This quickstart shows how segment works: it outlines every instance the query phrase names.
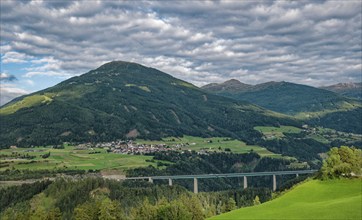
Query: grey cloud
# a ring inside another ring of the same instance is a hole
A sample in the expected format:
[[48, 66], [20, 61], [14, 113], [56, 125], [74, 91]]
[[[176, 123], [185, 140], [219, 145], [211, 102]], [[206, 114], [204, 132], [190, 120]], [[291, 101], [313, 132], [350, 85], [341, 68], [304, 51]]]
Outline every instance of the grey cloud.
[[361, 44], [361, 11], [362, 3], [358, 1], [346, 1], [342, 2], [332, 1], [218, 1], [181, 1], [176, 3], [165, 1], [104, 1], [100, 2], [94, 1], [61, 2], [53, 1], [19, 3], [12, 1], [2, 1], [1, 13], [2, 25], [1, 35], [12, 49], [9, 51], [40, 58], [51, 57], [55, 60], [51, 65], [45, 66], [41, 71], [33, 70], [37, 74], [47, 71], [68, 75], [76, 75], [98, 66], [105, 62], [113, 60], [127, 60], [137, 62], [160, 69], [177, 77], [199, 85], [215, 81], [220, 82], [232, 77], [251, 84], [269, 81], [282, 81], [303, 82], [312, 85], [333, 84], [340, 81], [361, 80], [361, 72], [356, 68], [360, 64]]
[[16, 76], [9, 74], [4, 73], [0, 73], [0, 81], [9, 82], [15, 81], [18, 80]]

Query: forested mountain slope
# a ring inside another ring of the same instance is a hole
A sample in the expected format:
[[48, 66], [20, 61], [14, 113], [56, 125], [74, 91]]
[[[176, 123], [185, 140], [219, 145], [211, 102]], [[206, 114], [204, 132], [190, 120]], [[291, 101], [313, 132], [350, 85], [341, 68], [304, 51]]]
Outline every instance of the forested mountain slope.
[[246, 102], [238, 101], [207, 93], [191, 84], [173, 77], [158, 70], [133, 63], [118, 61], [113, 61], [80, 76], [71, 78], [53, 87], [14, 100], [0, 109], [0, 115], [1, 125], [0, 129], [1, 147], [7, 147], [11, 145], [23, 146], [52, 144], [66, 141], [81, 142], [114, 140], [118, 138], [132, 138], [139, 137], [151, 139], [156, 139], [167, 136], [179, 136], [183, 134], [197, 136], [227, 136], [241, 139], [247, 142], [252, 142], [261, 135], [252, 128], [257, 125], [277, 125], [281, 124], [300, 125], [296, 121], [289, 117], [266, 110]]
[[343, 131], [357, 133], [362, 133], [362, 126], [360, 122], [362, 121], [362, 105], [360, 101], [347, 98], [333, 92], [309, 86], [285, 82], [269, 82], [252, 86], [244, 84], [235, 80], [230, 80], [220, 84], [211, 84], [200, 87], [206, 91], [226, 97], [233, 98], [237, 100], [247, 101], [273, 111], [294, 116], [302, 120], [306, 123], [327, 127]]

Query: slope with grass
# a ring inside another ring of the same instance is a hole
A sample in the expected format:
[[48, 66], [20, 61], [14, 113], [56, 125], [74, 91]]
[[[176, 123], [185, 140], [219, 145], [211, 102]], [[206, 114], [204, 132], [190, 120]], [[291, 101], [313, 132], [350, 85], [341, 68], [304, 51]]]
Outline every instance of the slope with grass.
[[362, 183], [362, 179], [343, 179], [341, 180], [331, 180], [325, 181], [313, 180], [303, 183], [284, 195], [276, 199], [257, 206], [243, 208], [211, 218], [212, 219], [268, 219], [361, 219], [362, 215], [362, 210], [361, 206], [362, 202], [362, 196], [361, 191]]

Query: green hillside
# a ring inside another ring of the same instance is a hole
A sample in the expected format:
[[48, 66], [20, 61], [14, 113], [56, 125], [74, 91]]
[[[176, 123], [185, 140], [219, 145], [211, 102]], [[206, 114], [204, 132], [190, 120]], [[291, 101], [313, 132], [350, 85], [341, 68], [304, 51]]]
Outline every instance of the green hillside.
[[330, 91], [309, 86], [285, 82], [271, 82], [260, 84], [253, 86], [235, 82], [237, 80], [233, 80], [218, 84], [211, 84], [201, 87], [206, 91], [223, 96], [239, 100], [247, 101], [273, 111], [294, 116], [302, 120], [306, 123], [332, 128], [337, 130], [355, 133], [362, 133], [362, 127], [360, 121], [362, 121], [362, 104], [360, 101], [347, 98]]
[[220, 219], [224, 220], [231, 219], [357, 219], [362, 219], [362, 197], [361, 190], [362, 184], [361, 179], [344, 180], [332, 180], [326, 181], [312, 180], [298, 186], [294, 189], [282, 196], [276, 199], [257, 206], [238, 209], [222, 215], [216, 216], [210, 219]]
[[249, 144], [261, 135], [252, 128], [256, 126], [299, 125], [299, 123], [287, 116], [271, 112], [246, 102], [238, 101], [207, 93], [191, 84], [173, 77], [158, 70], [134, 63], [115, 61], [103, 65], [98, 68], [80, 76], [69, 79], [53, 87], [17, 99], [0, 108], [0, 147], [8, 147], [14, 145], [27, 147], [33, 145], [41, 146], [66, 142], [86, 142], [111, 141], [116, 139], [131, 138], [159, 139], [163, 137], [188, 135], [204, 137], [220, 136], [238, 138]]

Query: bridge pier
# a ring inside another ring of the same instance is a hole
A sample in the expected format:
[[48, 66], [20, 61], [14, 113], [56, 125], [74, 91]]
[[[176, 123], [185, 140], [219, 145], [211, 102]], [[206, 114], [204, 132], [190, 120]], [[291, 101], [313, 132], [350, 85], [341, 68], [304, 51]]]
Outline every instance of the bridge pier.
[[148, 181], [149, 183], [153, 183], [153, 179], [150, 177], [149, 176]]
[[243, 188], [246, 189], [247, 187], [247, 178], [245, 175], [243, 178]]
[[297, 172], [296, 177], [299, 177], [299, 174]]
[[170, 178], [168, 179], [169, 185], [170, 186], [172, 186], [172, 179]]
[[197, 194], [198, 192], [198, 182], [197, 178], [194, 178], [194, 193]]
[[276, 191], [276, 186], [277, 188], [276, 183], [277, 185], [276, 180], [276, 175], [273, 175], [273, 191]]

